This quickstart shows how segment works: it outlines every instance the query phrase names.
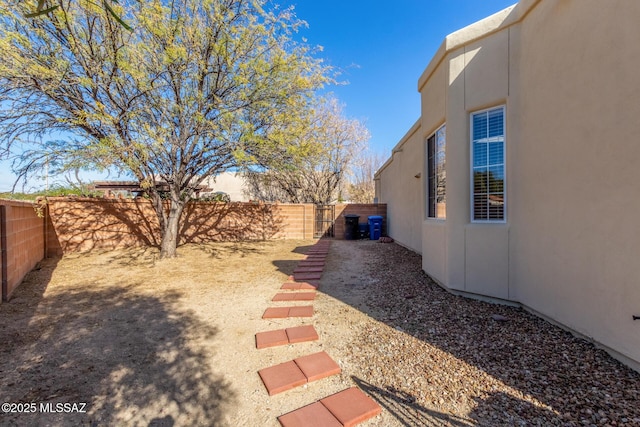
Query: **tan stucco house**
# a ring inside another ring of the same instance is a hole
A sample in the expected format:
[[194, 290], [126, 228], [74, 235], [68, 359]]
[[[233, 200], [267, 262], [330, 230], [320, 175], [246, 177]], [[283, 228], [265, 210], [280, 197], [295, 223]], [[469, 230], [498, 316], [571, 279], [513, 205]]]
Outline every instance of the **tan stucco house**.
[[518, 304], [597, 343], [624, 362], [640, 371], [640, 321], [633, 318], [640, 315], [640, 24], [640, 0], [522, 0], [517, 4], [447, 36], [417, 83], [421, 98], [421, 117], [394, 148], [391, 157], [376, 174], [376, 192], [379, 202], [388, 204], [388, 233], [398, 242], [422, 254], [423, 269], [441, 285], [454, 292]]

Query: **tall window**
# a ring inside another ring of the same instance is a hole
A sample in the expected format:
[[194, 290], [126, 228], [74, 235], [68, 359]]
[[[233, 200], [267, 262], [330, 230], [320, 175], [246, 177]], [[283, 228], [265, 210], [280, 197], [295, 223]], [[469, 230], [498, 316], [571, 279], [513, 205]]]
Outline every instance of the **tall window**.
[[502, 106], [472, 114], [471, 119], [472, 171], [473, 177], [472, 206], [472, 220], [477, 221], [505, 221], [505, 108]]
[[431, 218], [445, 219], [446, 215], [446, 177], [445, 151], [446, 139], [446, 128], [444, 124], [436, 133], [427, 139], [427, 147], [428, 197], [427, 216]]

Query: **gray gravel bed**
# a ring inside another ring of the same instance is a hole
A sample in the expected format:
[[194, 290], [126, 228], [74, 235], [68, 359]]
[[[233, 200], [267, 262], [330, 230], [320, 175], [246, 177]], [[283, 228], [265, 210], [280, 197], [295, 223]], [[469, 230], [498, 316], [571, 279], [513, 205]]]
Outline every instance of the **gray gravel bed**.
[[351, 365], [361, 367], [353, 381], [377, 400], [385, 410], [393, 414], [399, 425], [456, 426], [478, 425], [489, 426], [640, 426], [640, 374], [626, 367], [590, 343], [519, 308], [488, 303], [453, 295], [435, 284], [421, 269], [420, 256], [398, 245], [369, 242], [335, 242], [332, 249], [334, 257], [357, 258], [362, 265], [362, 275], [343, 284], [340, 299], [366, 313], [373, 321], [363, 322], [356, 338], [347, 344]]

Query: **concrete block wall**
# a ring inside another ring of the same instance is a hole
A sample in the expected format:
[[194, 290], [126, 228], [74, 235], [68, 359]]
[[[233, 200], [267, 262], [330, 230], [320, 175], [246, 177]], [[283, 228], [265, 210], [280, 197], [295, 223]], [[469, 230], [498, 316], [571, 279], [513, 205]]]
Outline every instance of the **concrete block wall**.
[[381, 204], [344, 204], [336, 205], [334, 235], [336, 239], [344, 239], [345, 225], [345, 220], [344, 216], [348, 214], [360, 215], [359, 223], [368, 223], [368, 216], [383, 216], [382, 235], [386, 236], [386, 228], [387, 206], [388, 205], [380, 203]]
[[[71, 252], [81, 252], [96, 249], [114, 249], [133, 246], [158, 245], [160, 237], [159, 223], [149, 199], [48, 198], [48, 256], [57, 256]], [[312, 239], [314, 234], [314, 206], [310, 204], [286, 204], [193, 202], [185, 208], [179, 236], [179, 244], [218, 241], [281, 239]]]
[[[159, 222], [149, 200], [141, 199], [49, 198], [45, 204], [8, 200], [0, 200], [2, 253], [0, 264], [2, 268], [2, 298], [7, 301], [29, 271], [46, 256], [60, 256], [66, 253], [88, 251], [94, 249], [114, 249], [135, 246], [158, 245], [160, 237]], [[311, 204], [218, 203], [212, 202], [190, 203], [185, 210], [179, 237], [179, 244], [218, 241], [285, 239], [314, 239], [315, 207]], [[368, 215], [381, 215], [386, 219], [386, 204], [366, 205], [336, 205], [335, 234], [337, 239], [344, 239], [344, 214], [356, 214], [361, 216], [360, 221], [366, 223]], [[386, 226], [383, 222], [383, 235]]]
[[1, 219], [0, 236], [2, 243], [2, 254], [0, 262], [2, 270], [2, 301], [8, 301], [27, 273], [37, 265], [45, 256], [44, 211], [37, 211], [35, 203], [7, 200], [0, 200]]
[[279, 226], [275, 227], [276, 231], [272, 237], [282, 239], [312, 239], [314, 236], [314, 204], [279, 204], [272, 205], [273, 213], [272, 217], [274, 222]]

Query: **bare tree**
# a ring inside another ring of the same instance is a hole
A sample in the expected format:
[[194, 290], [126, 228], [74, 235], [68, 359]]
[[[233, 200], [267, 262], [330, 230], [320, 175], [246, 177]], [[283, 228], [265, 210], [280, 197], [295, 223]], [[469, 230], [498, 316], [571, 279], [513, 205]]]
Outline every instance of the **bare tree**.
[[289, 146], [286, 154], [278, 156], [283, 162], [248, 172], [249, 192], [250, 197], [259, 200], [298, 203], [330, 204], [341, 198], [340, 189], [346, 182], [352, 160], [369, 138], [369, 133], [365, 126], [357, 120], [344, 117], [344, 109], [334, 97], [322, 101], [316, 108], [293, 144]]
[[[55, 161], [59, 172], [75, 168], [116, 169], [137, 178], [150, 195], [162, 229], [161, 257], [175, 257], [181, 215], [195, 187], [208, 177], [232, 167], [252, 163], [269, 164], [269, 157], [283, 153], [289, 141], [295, 140], [301, 118], [316, 89], [328, 81], [329, 69], [321, 64], [309, 48], [294, 41], [291, 36], [302, 24], [289, 9], [266, 8], [264, 0], [177, 0], [170, 2], [122, 1], [106, 9], [90, 1], [58, 0], [39, 7], [40, 11], [50, 9], [46, 16], [26, 17], [34, 8], [13, 0], [0, 0], [0, 143], [5, 150], [17, 149], [21, 154], [15, 170], [23, 177]], [[130, 32], [114, 16], [122, 20], [135, 16], [136, 27]], [[163, 181], [169, 186], [166, 193], [158, 192], [156, 181]]]
[[375, 189], [374, 176], [377, 170], [381, 167], [384, 162], [384, 158], [380, 153], [372, 151], [369, 147], [369, 149], [359, 151], [352, 163], [351, 173], [348, 188], [349, 200], [354, 203], [372, 203], [375, 196]]

